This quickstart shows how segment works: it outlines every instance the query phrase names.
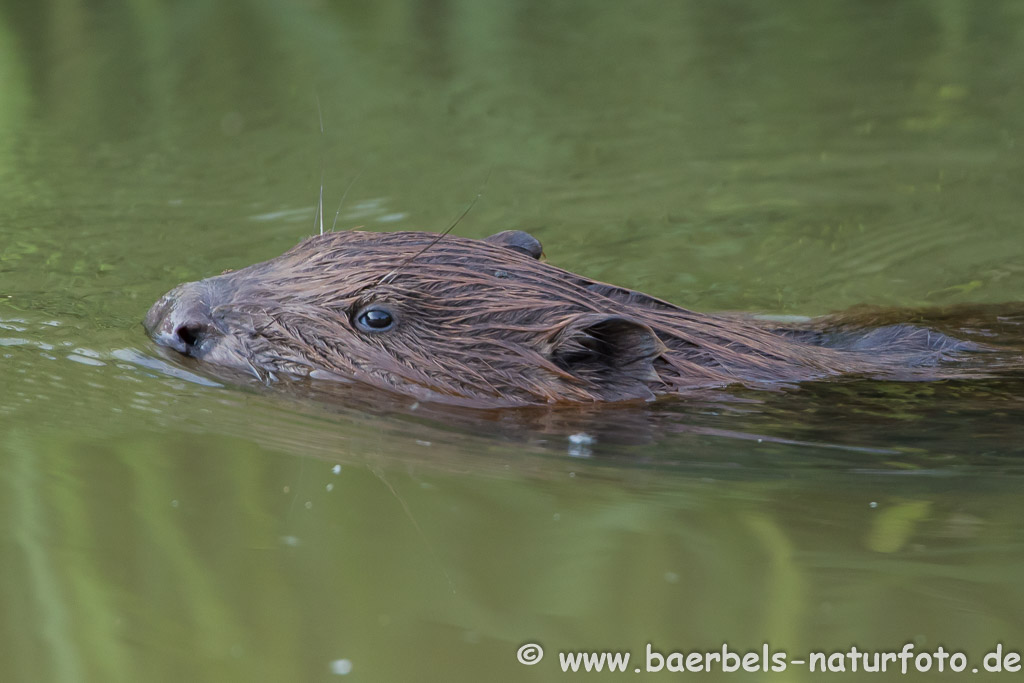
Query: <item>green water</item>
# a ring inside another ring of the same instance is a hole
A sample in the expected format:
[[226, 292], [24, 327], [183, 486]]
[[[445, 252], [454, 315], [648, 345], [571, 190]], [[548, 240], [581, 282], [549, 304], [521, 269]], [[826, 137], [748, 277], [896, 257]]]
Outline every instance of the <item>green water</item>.
[[[737, 392], [648, 408], [474, 416], [387, 405], [346, 406], [268, 389], [216, 385], [162, 360], [139, 325], [148, 305], [175, 284], [273, 257], [310, 233], [322, 174], [329, 215], [352, 180], [338, 228], [441, 230], [481, 191], [484, 195], [457, 231], [472, 238], [513, 227], [531, 230], [555, 264], [702, 310], [814, 315], [862, 304], [911, 307], [1024, 302], [1024, 5], [1018, 2], [759, 2], [752, 0], [610, 3], [536, 1], [284, 2], [1, 0], [0, 10], [0, 681], [560, 681], [559, 650], [629, 650], [636, 658], [620, 679], [814, 681], [823, 677], [797, 664], [780, 673], [636, 674], [648, 642], [661, 651], [772, 649], [792, 655], [860, 648], [964, 651], [975, 667], [994, 646], [1024, 651], [1024, 499], [1024, 381], [1019, 374], [931, 385], [849, 381], [762, 394]], [[544, 645], [545, 660], [528, 668], [515, 660], [527, 641]], [[936, 679], [919, 675], [845, 673], [834, 680]], [[1020, 322], [1003, 321], [995, 340], [1012, 347]]]

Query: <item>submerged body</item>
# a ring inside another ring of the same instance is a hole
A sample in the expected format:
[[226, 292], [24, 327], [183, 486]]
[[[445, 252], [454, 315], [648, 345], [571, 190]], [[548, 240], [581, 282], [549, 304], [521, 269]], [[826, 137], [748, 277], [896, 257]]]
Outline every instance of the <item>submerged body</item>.
[[776, 385], [850, 374], [902, 379], [943, 377], [942, 362], [976, 346], [924, 328], [897, 324], [849, 333], [836, 329], [775, 329], [755, 320], [696, 313], [641, 293], [590, 280], [540, 261], [541, 245], [525, 232], [509, 231], [479, 240], [417, 232], [375, 233], [347, 231], [309, 238], [276, 259], [176, 288], [160, 299], [147, 314], [144, 327], [156, 342], [207, 363], [249, 372], [266, 381], [282, 376], [357, 382], [424, 400], [483, 407], [641, 399], [739, 383], [750, 386]]

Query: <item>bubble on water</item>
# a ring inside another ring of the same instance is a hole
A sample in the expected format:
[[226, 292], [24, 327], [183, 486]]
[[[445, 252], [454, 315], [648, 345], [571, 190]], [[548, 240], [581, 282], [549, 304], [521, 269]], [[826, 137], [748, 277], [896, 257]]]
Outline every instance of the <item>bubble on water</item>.
[[341, 465], [339, 464], [335, 464], [332, 468], [331, 472], [336, 475], [340, 473], [342, 469]]
[[325, 486], [327, 492], [329, 492], [333, 490], [334, 486], [333, 484], [329, 483]]
[[346, 659], [340, 659], [330, 662], [330, 669], [333, 674], [340, 675], [346, 675], [352, 672], [353, 666], [350, 660]]
[[569, 445], [567, 453], [570, 457], [587, 458], [592, 457], [593, 453], [591, 447], [595, 442], [595, 438], [586, 433], [580, 433], [573, 434], [568, 436]]
[[878, 503], [876, 501], [872, 501], [869, 503], [869, 507], [873, 509], [877, 508], [878, 507]]

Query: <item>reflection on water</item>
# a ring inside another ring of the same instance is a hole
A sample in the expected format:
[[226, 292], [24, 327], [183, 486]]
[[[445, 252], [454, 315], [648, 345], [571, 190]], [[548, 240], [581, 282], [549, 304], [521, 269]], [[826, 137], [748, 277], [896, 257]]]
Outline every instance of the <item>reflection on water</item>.
[[[671, 650], [819, 650], [947, 647], [979, 659], [997, 644], [1024, 650], [1020, 483], [1024, 410], [1019, 301], [1024, 301], [1019, 147], [1024, 16], [1019, 2], [873, 3], [640, 2], [616, 7], [570, 2], [221, 3], [19, 2], [0, 2], [0, 600], [0, 670], [3, 680], [560, 680], [556, 652], [568, 649]], [[475, 237], [512, 227], [532, 230], [558, 265], [700, 309], [810, 316], [866, 303], [859, 320], [918, 322], [1001, 349], [983, 360], [984, 377], [933, 383], [849, 379], [764, 392], [737, 389], [648, 405], [477, 413], [412, 405], [354, 391], [327, 401], [307, 386], [219, 383], [185, 364], [165, 361], [146, 341], [139, 322], [151, 302], [172, 285], [275, 256], [312, 230], [322, 162], [327, 206], [334, 207], [354, 177], [338, 227], [441, 229], [484, 185], [484, 196], [458, 230]], [[541, 642], [548, 656], [530, 669], [515, 662], [517, 647]], [[777, 680], [818, 680], [795, 666]]]

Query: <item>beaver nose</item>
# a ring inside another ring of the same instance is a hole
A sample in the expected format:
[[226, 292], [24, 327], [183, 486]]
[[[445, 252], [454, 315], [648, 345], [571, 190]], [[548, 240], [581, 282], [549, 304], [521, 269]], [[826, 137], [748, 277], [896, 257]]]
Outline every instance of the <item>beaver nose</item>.
[[210, 337], [214, 329], [210, 307], [190, 285], [184, 285], [163, 296], [148, 312], [144, 322], [144, 326], [148, 334], [157, 344], [171, 348], [185, 355], [194, 356], [199, 355], [203, 342]]

